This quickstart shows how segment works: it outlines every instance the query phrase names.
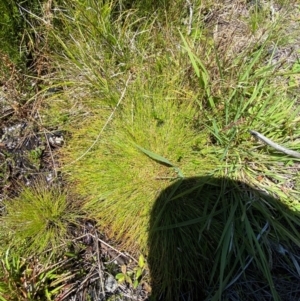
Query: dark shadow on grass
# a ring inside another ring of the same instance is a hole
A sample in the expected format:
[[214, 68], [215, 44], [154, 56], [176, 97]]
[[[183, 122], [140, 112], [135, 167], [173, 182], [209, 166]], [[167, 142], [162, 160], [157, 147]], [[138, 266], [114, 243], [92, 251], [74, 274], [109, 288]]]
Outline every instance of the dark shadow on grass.
[[[152, 300], [252, 300], [274, 300], [274, 296], [282, 300], [300, 300], [299, 286], [300, 278], [293, 261], [300, 253], [299, 249], [300, 241], [299, 228], [300, 222], [299, 213], [290, 210], [278, 200], [244, 183], [223, 178], [203, 177], [195, 177], [175, 181], [168, 188], [161, 192], [155, 203], [151, 214], [148, 246], [149, 250], [148, 262], [152, 281]], [[269, 288], [274, 280], [274, 290]], [[281, 281], [288, 279], [289, 285]], [[271, 277], [268, 281], [268, 272]]]

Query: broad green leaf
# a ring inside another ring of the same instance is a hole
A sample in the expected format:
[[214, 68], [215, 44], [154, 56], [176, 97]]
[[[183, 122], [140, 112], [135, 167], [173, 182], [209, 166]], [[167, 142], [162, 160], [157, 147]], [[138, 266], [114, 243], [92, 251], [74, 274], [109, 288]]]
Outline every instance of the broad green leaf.
[[161, 156], [146, 149], [136, 144], [135, 145], [136, 147], [145, 154], [152, 159], [159, 162], [167, 165], [173, 167], [175, 167], [169, 160]]
[[118, 273], [115, 277], [118, 282], [124, 282], [125, 280], [126, 275], [125, 275], [122, 273]]
[[137, 281], [136, 279], [133, 283], [133, 288], [136, 289], [138, 287], [139, 283], [138, 279]]
[[143, 272], [141, 268], [138, 268], [136, 271], [136, 273], [135, 278], [138, 279], [141, 277], [142, 273]]
[[178, 174], [179, 176], [179, 177], [183, 178], [184, 176], [179, 168], [177, 167], [173, 164], [167, 159], [159, 155], [144, 148], [136, 144], [134, 145], [142, 152], [152, 159], [158, 162], [174, 168]]
[[145, 264], [145, 260], [143, 255], [140, 255], [139, 258], [138, 264], [140, 268], [143, 268]]

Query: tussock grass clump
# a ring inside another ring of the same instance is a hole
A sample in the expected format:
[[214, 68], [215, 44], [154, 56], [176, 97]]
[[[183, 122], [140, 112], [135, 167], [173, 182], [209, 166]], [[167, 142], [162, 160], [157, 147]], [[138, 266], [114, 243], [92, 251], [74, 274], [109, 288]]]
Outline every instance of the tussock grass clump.
[[[70, 179], [77, 183], [76, 190], [88, 198], [84, 209], [103, 226], [110, 228], [111, 234], [122, 240], [125, 246], [132, 248], [134, 245], [146, 251], [146, 244], [149, 212], [158, 193], [179, 176], [178, 169], [184, 174], [197, 174], [201, 165], [201, 172], [208, 173], [217, 166], [218, 162], [204, 156], [196, 149], [193, 153], [193, 148], [197, 149], [197, 145], [207, 143], [202, 134], [196, 135], [196, 131], [193, 127], [193, 116], [195, 116], [195, 107], [187, 101], [180, 101], [175, 99], [174, 92], [154, 87], [148, 93], [144, 100], [126, 98], [122, 104], [122, 108], [107, 127], [93, 148], [86, 152], [96, 138], [96, 132], [103, 127], [104, 121], [94, 119], [92, 123], [90, 121], [79, 129], [74, 134], [72, 138], [77, 140], [78, 146], [75, 150], [71, 143], [64, 151], [70, 164], [65, 167]], [[148, 156], [141, 149], [145, 149], [170, 161], [177, 169], [162, 163]], [[130, 87], [128, 91], [129, 96], [134, 87]], [[165, 91], [167, 93], [161, 96], [161, 91]], [[143, 90], [145, 96], [147, 91]]]
[[15, 249], [18, 254], [22, 254], [22, 256], [39, 254], [49, 249], [53, 253], [57, 252], [56, 247], [65, 242], [69, 234], [70, 226], [74, 225], [80, 214], [74, 201], [68, 199], [67, 194], [57, 187], [48, 187], [44, 181], [39, 181], [32, 187], [22, 187], [20, 194], [16, 198], [7, 200], [3, 202], [4, 208], [4, 214], [0, 217], [2, 242], [2, 250], [9, 248]]
[[[272, 22], [262, 22], [263, 30], [257, 30], [258, 15], [246, 13], [250, 8], [244, 5], [242, 11], [231, 6], [196, 3], [192, 7], [189, 1], [175, 3], [171, 11], [177, 10], [178, 14], [152, 14], [141, 11], [140, 5], [127, 10], [113, 2], [87, 1], [78, 3], [75, 9], [60, 15], [60, 22], [65, 23], [64, 35], [53, 32], [63, 51], [63, 56], [57, 58], [59, 68], [57, 84], [65, 86], [64, 95], [44, 100], [52, 113], [56, 112], [57, 118], [63, 113], [70, 135], [66, 145], [61, 151], [62, 168], [77, 193], [85, 198], [84, 209], [87, 215], [97, 221], [102, 230], [133, 252], [141, 251], [149, 255], [153, 283], [157, 296], [161, 294], [169, 300], [184, 299], [181, 293], [188, 293], [199, 284], [199, 291], [194, 294], [221, 300], [223, 291], [232, 287], [251, 263], [260, 273], [257, 282], [262, 278], [274, 300], [279, 300], [279, 295], [274, 287], [270, 263], [270, 244], [281, 244], [286, 249], [300, 246], [297, 231], [300, 224], [299, 219], [298, 168], [290, 158], [256, 142], [249, 134], [249, 130], [256, 130], [276, 141], [296, 150], [300, 145], [294, 141], [300, 134], [297, 124], [299, 112], [292, 80], [295, 61], [289, 61], [277, 50], [288, 42], [280, 38], [286, 31], [281, 22], [289, 14], [272, 14]], [[213, 184], [203, 183], [207, 189], [196, 186], [196, 195], [189, 196], [193, 188], [186, 187], [182, 190], [172, 190], [165, 204], [161, 197], [169, 185], [190, 177], [203, 177], [209, 175], [217, 180]], [[224, 27], [210, 31], [215, 18], [200, 17], [207, 10], [220, 15], [237, 27], [236, 18], [243, 23], [243, 39], [239, 40], [232, 29], [231, 35], [222, 39]], [[267, 194], [258, 198], [252, 197], [252, 187]], [[51, 123], [46, 111], [42, 111], [44, 120]], [[295, 271], [298, 265], [294, 263], [289, 266]], [[173, 17], [181, 15], [184, 22]]]
[[[296, 257], [299, 252], [299, 220], [300, 216], [298, 211], [291, 210], [277, 199], [242, 182], [231, 180], [227, 178], [218, 178], [206, 176], [181, 179], [175, 182], [162, 192], [156, 200], [151, 215], [148, 246], [149, 250], [149, 262], [152, 282], [153, 294], [157, 299], [168, 300], [222, 300], [223, 290], [228, 295], [257, 300], [261, 299], [266, 292], [258, 287], [269, 287], [274, 300], [284, 300], [286, 295], [285, 281], [280, 281], [276, 275], [280, 269], [284, 274], [290, 269], [297, 269]], [[297, 285], [291, 282], [290, 291], [291, 300], [296, 300]], [[246, 282], [254, 276], [257, 287], [256, 299], [251, 289], [251, 282]]]

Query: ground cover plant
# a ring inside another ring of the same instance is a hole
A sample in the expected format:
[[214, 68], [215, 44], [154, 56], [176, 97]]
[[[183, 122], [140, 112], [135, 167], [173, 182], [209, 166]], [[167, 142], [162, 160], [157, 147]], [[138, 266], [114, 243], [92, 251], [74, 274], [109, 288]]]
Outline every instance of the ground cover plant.
[[[255, 130], [294, 150], [299, 149], [298, 106], [299, 39], [297, 34], [299, 7], [297, 2], [279, 1], [268, 3], [261, 1], [178, 1], [174, 2], [106, 1], [85, 0], [53, 3], [51, 19], [54, 26], [47, 29], [48, 40], [52, 43], [48, 53], [54, 72], [41, 78], [45, 93], [38, 110], [41, 126], [66, 132], [66, 143], [59, 151], [61, 171], [71, 189], [81, 200], [80, 211], [111, 239], [117, 240], [119, 248], [137, 256], [141, 253], [148, 259], [154, 300], [271, 300], [283, 300], [289, 286], [289, 300], [298, 300], [299, 266], [299, 159], [286, 156], [257, 141], [250, 135], [249, 130]], [[284, 275], [288, 282], [280, 281], [280, 272]], [[49, 87], [59, 93], [47, 93]], [[119, 276], [127, 275], [125, 268]]]
[[76, 220], [80, 217], [76, 208], [76, 199], [71, 203], [63, 192], [59, 188], [54, 186], [47, 190], [47, 184], [37, 181], [33, 187], [27, 188], [23, 188], [19, 196], [15, 198], [13, 202], [10, 201], [4, 202], [5, 210], [5, 216], [1, 219], [3, 230], [9, 234], [8, 240], [13, 237], [12, 243], [10, 244], [11, 248], [17, 248], [21, 250], [23, 245], [25, 249], [22, 254], [30, 254], [37, 251], [39, 253], [48, 249], [56, 249], [58, 245], [64, 242], [68, 234], [68, 225], [76, 224]]
[[[286, 57], [280, 55], [280, 47], [285, 48], [291, 41], [279, 38], [286, 31], [284, 18], [273, 12], [271, 22], [262, 22], [271, 8], [237, 2], [233, 5], [220, 4], [219, 8], [223, 13], [224, 23], [230, 12], [238, 14], [237, 24], [216, 30], [213, 26], [222, 26], [202, 14], [190, 16], [189, 12], [210, 10], [211, 15], [217, 11], [200, 3], [177, 2], [178, 6], [186, 9], [174, 11], [174, 7], [164, 13], [158, 10], [143, 16], [139, 5], [119, 14], [123, 7], [107, 2], [99, 6], [90, 0], [88, 7], [81, 7], [72, 24], [79, 29], [66, 40], [61, 40], [65, 59], [71, 68], [63, 71], [70, 87], [73, 83], [77, 88], [66, 89], [68, 95], [80, 95], [74, 103], [82, 109], [74, 116], [69, 116], [71, 137], [62, 154], [64, 170], [78, 193], [86, 198], [84, 209], [112, 237], [119, 239], [125, 248], [130, 248], [132, 252], [148, 252], [149, 218], [154, 201], [158, 194], [177, 178], [209, 175], [242, 181], [261, 188], [296, 210], [298, 206], [297, 171], [293, 174], [288, 166], [291, 159], [263, 148], [260, 152], [256, 148], [257, 144], [250, 136], [248, 130], [253, 128], [278, 141], [288, 136], [298, 137], [297, 126], [298, 111], [293, 89], [289, 87], [287, 73], [293, 73], [290, 69], [296, 62], [288, 62]], [[226, 282], [224, 263], [227, 254], [225, 246], [218, 260], [221, 283]], [[180, 297], [175, 284], [166, 277], [161, 277], [173, 293], [168, 292], [170, 301]], [[264, 266], [263, 273], [272, 288], [272, 281], [266, 267], [266, 258], [257, 255], [256, 263]], [[181, 266], [195, 265], [195, 257], [189, 255]], [[223, 214], [224, 224], [234, 213], [230, 211]], [[249, 41], [238, 44], [237, 40], [247, 35]], [[222, 285], [220, 285], [215, 296], [221, 299]], [[258, 230], [251, 229], [252, 237], [258, 235]], [[274, 299], [279, 298], [277, 292], [271, 290]], [[236, 13], [237, 8], [247, 10], [242, 13]], [[222, 237], [229, 237], [225, 227]], [[292, 148], [297, 149], [297, 143], [290, 143]], [[279, 224], [271, 228], [276, 232], [276, 227], [283, 229]], [[293, 221], [297, 225], [299, 219], [290, 217]], [[295, 231], [294, 244], [299, 240]], [[173, 236], [168, 239], [176, 241], [177, 237]], [[216, 292], [207, 292], [207, 297]], [[60, 101], [53, 101], [55, 106]], [[254, 246], [252, 252], [257, 253]]]
[[[167, 300], [175, 299], [204, 300], [210, 292], [214, 292], [209, 299], [213, 300], [238, 298], [246, 301], [249, 297], [255, 300], [267, 300], [271, 298], [295, 300], [297, 295], [295, 291], [297, 285], [293, 286], [290, 280], [290, 286], [286, 287], [286, 282], [274, 277], [284, 266], [277, 265], [277, 259], [286, 260], [287, 266], [289, 261], [295, 259], [290, 251], [297, 255], [296, 246], [299, 238], [298, 229], [289, 226], [298, 222], [299, 212], [291, 211], [278, 200], [267, 195], [242, 182], [207, 176], [182, 179], [175, 182], [160, 194], [156, 200], [151, 213], [149, 241], [149, 264], [152, 277], [152, 284], [153, 294]], [[295, 242], [290, 245], [287, 252], [286, 233], [292, 234], [288, 237]], [[251, 291], [251, 287], [260, 292], [255, 297]], [[274, 287], [273, 291], [264, 290], [270, 285]], [[252, 276], [257, 277], [255, 283]], [[283, 251], [286, 256], [281, 256]], [[176, 292], [178, 297], [174, 297]]]

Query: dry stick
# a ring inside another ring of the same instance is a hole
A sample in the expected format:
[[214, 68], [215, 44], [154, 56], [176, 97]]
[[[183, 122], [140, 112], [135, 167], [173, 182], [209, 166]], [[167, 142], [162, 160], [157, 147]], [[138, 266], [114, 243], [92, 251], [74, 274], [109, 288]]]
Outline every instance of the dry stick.
[[69, 296], [71, 294], [75, 292], [77, 293], [78, 292], [82, 289], [85, 283], [90, 280], [93, 275], [94, 277], [94, 270], [88, 273], [83, 281], [81, 281], [79, 288], [77, 284], [78, 283], [74, 283], [72, 288], [70, 290], [66, 291], [64, 295], [62, 295], [60, 300], [65, 300], [65, 298]]
[[95, 269], [91, 270], [88, 274], [83, 281], [82, 280], [79, 287], [75, 287], [68, 291], [63, 297], [65, 298], [71, 294], [71, 293], [80, 291], [83, 287], [85, 283], [91, 279], [91, 277], [98, 273], [99, 277], [96, 278], [99, 279], [103, 296], [100, 297], [105, 297], [105, 289], [104, 285], [103, 276], [101, 265], [100, 254], [99, 245], [98, 245], [100, 240], [101, 241], [98, 237], [97, 231], [96, 233], [95, 231], [95, 236], [90, 234], [87, 234], [93, 236], [94, 240], [96, 237], [96, 242], [95, 240], [96, 246], [96, 253], [98, 268], [98, 272], [95, 272]]
[[[88, 233], [81, 236], [75, 238], [71, 240], [73, 242], [83, 238], [89, 235], [93, 237], [94, 239], [99, 241], [102, 244], [119, 254], [120, 256], [127, 257], [131, 258], [134, 262], [138, 263], [138, 262], [135, 258], [128, 254], [126, 254], [118, 250], [109, 244], [99, 238], [98, 235], [96, 236], [90, 233]], [[43, 252], [41, 253], [45, 253], [51, 251], [51, 250], [59, 248], [63, 246], [67, 245], [68, 242], [67, 242], [59, 245], [54, 248], [50, 248]]]
[[296, 158], [300, 158], [300, 154], [299, 152], [288, 149], [274, 142], [258, 132], [253, 130], [248, 131], [255, 137], [260, 140], [264, 142], [266, 144], [272, 147], [277, 150], [277, 151], [282, 152], [288, 155]]
[[122, 256], [126, 257], [130, 257], [134, 262], [138, 263], [138, 261], [133, 257], [127, 254], [125, 254], [121, 252], [115, 248], [110, 245], [99, 238], [94, 236], [95, 235], [90, 235], [93, 237], [98, 240], [101, 244], [103, 244], [111, 249]]
[[[51, 148], [51, 146], [50, 146], [48, 138], [46, 134], [46, 133], [45, 129], [43, 132], [46, 140], [47, 145], [51, 158], [53, 166], [53, 167], [55, 178], [57, 178], [57, 167], [55, 163], [55, 162]], [[38, 119], [39, 117], [40, 124], [42, 124], [42, 120], [40, 115], [38, 111], [37, 110]]]
[[123, 292], [122, 291], [122, 296], [129, 298], [132, 300], [145, 300], [148, 298], [144, 299], [140, 299], [139, 297], [136, 297], [132, 295], [127, 294]]
[[96, 241], [96, 252], [98, 268], [98, 271], [100, 283], [103, 295], [103, 296], [100, 297], [105, 297], [105, 289], [104, 285], [103, 276], [101, 265], [100, 256], [99, 244], [98, 240], [99, 240], [98, 236], [97, 231], [95, 231], [95, 235], [97, 240]]
[[[29, 23], [33, 30], [34, 28], [34, 27], [25, 17], [22, 11], [24, 11], [32, 16], [36, 19], [43, 22], [46, 25], [48, 25], [47, 21], [46, 21], [42, 18], [23, 7], [19, 4], [17, 3], [18, 8], [19, 6], [19, 11], [20, 13], [27, 23]], [[36, 30], [35, 32], [37, 33]]]
[[[48, 148], [51, 158], [53, 166], [53, 167], [55, 178], [57, 178], [57, 168], [53, 155], [49, 141], [45, 131], [44, 130], [44, 134]], [[40, 118], [40, 115], [39, 116]]]
[[78, 161], [84, 157], [95, 145], [97, 143], [101, 136], [108, 124], [112, 119], [115, 112], [119, 106], [121, 102], [125, 96], [126, 91], [130, 80], [132, 75], [130, 73], [125, 84], [125, 86], [118, 101], [118, 102], [102, 128], [95, 140], [89, 148], [81, 155], [75, 160], [70, 163], [69, 163], [64, 166], [68, 166]]
[[[97, 232], [93, 235], [89, 233], [74, 239], [73, 241], [80, 239], [88, 235], [91, 235], [95, 240], [95, 237], [96, 235], [96, 253], [98, 266], [98, 270], [97, 274], [99, 275], [99, 278], [101, 287], [104, 296], [102, 297], [105, 297], [105, 291], [101, 266], [100, 255], [99, 257], [100, 252], [98, 243], [102, 241], [98, 238]], [[83, 281], [81, 281], [80, 286], [74, 287], [68, 291], [66, 293], [63, 297], [65, 298], [74, 292], [76, 292], [80, 291], [80, 290], [89, 279], [97, 273], [93, 270], [88, 273]]]
[[188, 27], [187, 34], [190, 35], [191, 33], [193, 13], [193, 6], [190, 0], [186, 0], [188, 6], [189, 12], [189, 18], [187, 26], [188, 24]]

